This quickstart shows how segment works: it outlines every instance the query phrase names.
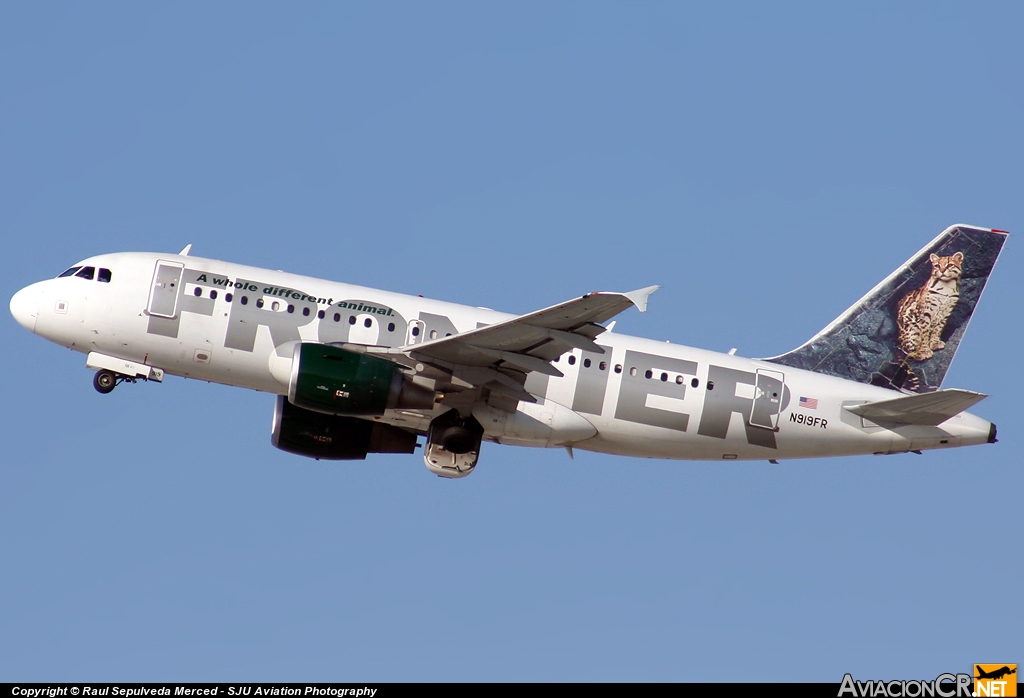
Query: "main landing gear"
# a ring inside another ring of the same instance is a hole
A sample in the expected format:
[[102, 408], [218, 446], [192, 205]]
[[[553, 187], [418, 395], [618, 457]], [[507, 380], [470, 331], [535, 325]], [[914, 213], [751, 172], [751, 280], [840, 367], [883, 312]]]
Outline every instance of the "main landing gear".
[[101, 394], [107, 394], [113, 391], [118, 383], [127, 381], [132, 383], [137, 382], [135, 378], [116, 373], [109, 370], [104, 369], [96, 372], [93, 381], [94, 388]]
[[461, 417], [457, 410], [453, 409], [434, 419], [429, 426], [424, 458], [427, 469], [444, 478], [459, 478], [470, 474], [477, 463], [484, 430], [478, 421], [473, 417]]

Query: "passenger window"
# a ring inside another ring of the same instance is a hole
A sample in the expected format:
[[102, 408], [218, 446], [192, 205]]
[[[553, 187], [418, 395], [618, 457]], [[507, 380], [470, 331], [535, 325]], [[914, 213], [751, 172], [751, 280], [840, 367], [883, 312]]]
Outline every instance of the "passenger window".
[[367, 317], [364, 321], [364, 325], [367, 329], [368, 328], [372, 327], [372, 319]]
[[348, 321], [350, 325], [354, 325], [356, 322], [356, 320], [355, 316], [350, 316], [348, 320]]
[[81, 269], [75, 276], [81, 278], [88, 280], [93, 280], [95, 271], [95, 268], [91, 266], [88, 266]]
[[225, 295], [225, 300], [227, 303], [231, 303], [233, 298], [233, 296], [230, 292]]
[[215, 299], [219, 296], [216, 290], [211, 290], [210, 293], [210, 297], [211, 299]]
[[247, 296], [242, 296], [241, 299], [241, 304], [243, 305], [247, 305], [248, 299], [247, 301]]
[[387, 327], [389, 333], [390, 332], [394, 332], [395, 330], [395, 324], [393, 323], [389, 323]]
[[263, 308], [264, 304], [263, 300], [264, 299], [260, 298], [256, 300], [256, 307], [259, 308]]
[[568, 358], [568, 363], [571, 365], [575, 365], [576, 361], [576, 357], [574, 355], [570, 355]]
[[430, 333], [430, 339], [436, 339], [438, 335], [437, 331], [435, 330], [431, 330]]
[[620, 364], [616, 364], [614, 368], [615, 373], [620, 374], [622, 371], [622, 365]]
[[[325, 316], [325, 311], [323, 310], [319, 310], [317, 314], [318, 319], [323, 319]], [[304, 314], [309, 314], [305, 312], [308, 311], [308, 307], [304, 310]]]
[[75, 275], [81, 268], [80, 266], [76, 266], [68, 269], [60, 274], [57, 278], [61, 278], [68, 277]]
[[420, 327], [415, 325], [412, 329], [412, 336], [417, 337], [415, 336], [419, 336], [420, 332]]
[[676, 380], [676, 384], [681, 385], [683, 384], [684, 380], [683, 376], [681, 375], [677, 375]]
[[201, 287], [196, 287], [194, 290], [194, 296], [199, 297], [202, 295], [202, 291]]
[[334, 322], [339, 322], [340, 320], [340, 313], [335, 313], [333, 317]]
[[287, 307], [287, 312], [291, 314], [292, 313], [294, 313], [295, 309], [294, 305], [290, 304]]
[[271, 309], [276, 312], [277, 311], [279, 311], [280, 307], [280, 303], [277, 301], [273, 301], [271, 305]]
[[98, 275], [98, 282], [108, 283], [111, 281], [112, 275], [111, 271], [109, 269], [101, 268], [100, 267]]
[[631, 367], [629, 371], [630, 375], [635, 377], [637, 374], [637, 370], [635, 367]]
[[662, 382], [667, 382], [668, 380], [668, 376], [667, 372], [662, 372], [660, 378]]
[[583, 364], [585, 368], [589, 368], [591, 365], [591, 361], [588, 357], [586, 360], [585, 358]]
[[606, 362], [603, 361], [599, 363], [599, 370], [603, 371], [606, 370], [607, 366]]
[[713, 390], [714, 386], [714, 385], [713, 381], [709, 381], [707, 384], [707, 390]]
[[691, 385], [694, 389], [695, 388], [699, 387], [699, 381], [696, 377], [691, 380]]
[[649, 369], [645, 371], [645, 378], [647, 379], [651, 379], [653, 375], [653, 371]]

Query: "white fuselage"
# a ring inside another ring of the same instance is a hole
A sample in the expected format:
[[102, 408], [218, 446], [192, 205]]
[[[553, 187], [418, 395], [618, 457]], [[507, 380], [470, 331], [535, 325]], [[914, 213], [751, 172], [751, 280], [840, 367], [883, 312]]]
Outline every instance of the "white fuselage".
[[[964, 412], [937, 426], [879, 427], [842, 407], [901, 396], [895, 391], [777, 364], [609, 332], [596, 337], [605, 354], [573, 350], [556, 361], [563, 378], [530, 373], [525, 388], [540, 399], [537, 404], [519, 402], [519, 420], [483, 404], [473, 409], [489, 441], [535, 446], [565, 446], [606, 453], [655, 458], [716, 460], [747, 459], [769, 460], [839, 455], [898, 452], [986, 443], [991, 423]], [[493, 324], [514, 316], [489, 310], [196, 257], [145, 253], [119, 253], [93, 257], [78, 264], [112, 271], [109, 283], [70, 276], [39, 282], [19, 291], [10, 305], [19, 322], [46, 339], [84, 353], [96, 353], [162, 369], [165, 373], [286, 395], [291, 349], [296, 341], [399, 347]], [[393, 425], [424, 432], [436, 412], [388, 411], [381, 419]]]

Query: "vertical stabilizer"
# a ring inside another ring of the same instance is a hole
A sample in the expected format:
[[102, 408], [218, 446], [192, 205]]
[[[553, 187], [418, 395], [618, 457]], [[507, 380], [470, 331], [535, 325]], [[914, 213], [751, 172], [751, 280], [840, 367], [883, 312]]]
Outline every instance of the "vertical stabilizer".
[[946, 230], [814, 337], [795, 350], [767, 360], [772, 362], [908, 392], [923, 393], [939, 389], [1006, 239], [1006, 232], [956, 224]]

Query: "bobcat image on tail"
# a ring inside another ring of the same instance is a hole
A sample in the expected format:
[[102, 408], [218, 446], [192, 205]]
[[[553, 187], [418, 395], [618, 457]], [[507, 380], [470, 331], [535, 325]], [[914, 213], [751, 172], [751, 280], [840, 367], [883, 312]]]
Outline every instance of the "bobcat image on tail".
[[951, 256], [941, 257], [933, 253], [930, 257], [932, 268], [931, 276], [924, 285], [911, 291], [900, 301], [897, 312], [897, 321], [899, 330], [898, 341], [899, 347], [907, 353], [907, 358], [919, 361], [930, 359], [935, 351], [943, 349], [945, 345], [940, 338], [949, 317], [959, 299], [959, 281], [961, 276], [964, 257], [963, 253], [958, 251]]
[[1006, 232], [959, 224], [949, 227], [804, 344], [784, 354], [766, 359], [775, 363], [905, 392], [928, 393], [940, 388], [1007, 237]]

